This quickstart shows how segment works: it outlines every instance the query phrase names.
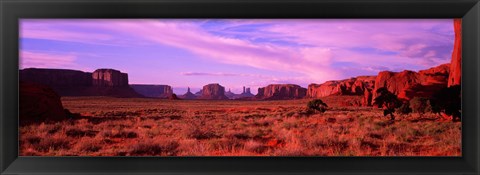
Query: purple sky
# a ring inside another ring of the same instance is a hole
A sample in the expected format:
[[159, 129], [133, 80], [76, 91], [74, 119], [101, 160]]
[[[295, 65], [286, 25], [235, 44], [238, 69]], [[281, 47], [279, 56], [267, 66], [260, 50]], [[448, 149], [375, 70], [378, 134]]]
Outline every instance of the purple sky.
[[311, 83], [322, 83], [328, 80], [343, 79], [361, 75], [374, 75], [383, 70], [399, 71], [407, 69], [416, 71], [445, 63], [450, 61], [454, 38], [453, 19], [381, 19], [369, 20], [347, 19], [220, 19], [105, 19], [73, 19], [63, 20], [41, 19], [22, 19], [21, 24], [20, 68], [57, 68], [93, 71], [98, 68], [113, 68], [129, 74], [130, 84], [166, 84], [174, 87], [174, 93], [183, 94], [189, 85], [195, 92], [205, 84], [218, 83], [238, 94], [243, 86], [250, 87], [255, 95], [258, 87], [276, 83], [292, 83], [306, 87]]

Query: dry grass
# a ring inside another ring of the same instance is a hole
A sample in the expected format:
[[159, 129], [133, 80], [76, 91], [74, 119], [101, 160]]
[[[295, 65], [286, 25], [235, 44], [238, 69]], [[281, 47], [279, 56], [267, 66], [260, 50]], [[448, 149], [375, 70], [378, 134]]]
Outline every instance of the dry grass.
[[308, 100], [267, 101], [216, 101], [182, 100], [174, 101], [154, 99], [133, 99], [98, 97], [78, 97], [62, 98], [65, 107], [74, 113], [79, 113], [82, 117], [55, 123], [45, 123], [28, 125], [20, 127], [20, 155], [25, 156], [461, 156], [461, 123], [442, 120], [433, 114], [425, 114], [421, 116], [417, 114], [401, 115], [397, 114], [396, 120], [390, 123], [381, 110], [367, 107], [344, 107], [343, 102], [349, 100], [358, 100], [359, 97], [341, 96], [322, 98], [331, 107], [326, 113], [308, 114], [305, 108]]

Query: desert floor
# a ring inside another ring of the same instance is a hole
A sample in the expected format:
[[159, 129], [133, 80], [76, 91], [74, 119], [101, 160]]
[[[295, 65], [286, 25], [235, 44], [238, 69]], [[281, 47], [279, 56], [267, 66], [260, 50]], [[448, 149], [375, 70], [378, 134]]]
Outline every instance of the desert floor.
[[20, 128], [20, 156], [27, 156], [461, 156], [461, 122], [451, 122], [433, 114], [414, 114], [403, 115], [397, 114], [394, 122], [389, 121], [389, 117], [384, 117], [382, 110], [370, 107], [341, 107], [340, 102], [349, 99], [361, 98], [353, 96], [338, 96], [322, 98], [329, 106], [329, 110], [324, 113], [306, 114], [306, 105], [309, 100], [260, 101], [220, 101], [137, 99], [100, 97], [61, 97], [64, 107], [74, 113], [81, 114], [75, 118], [55, 123], [46, 123], [26, 125]]

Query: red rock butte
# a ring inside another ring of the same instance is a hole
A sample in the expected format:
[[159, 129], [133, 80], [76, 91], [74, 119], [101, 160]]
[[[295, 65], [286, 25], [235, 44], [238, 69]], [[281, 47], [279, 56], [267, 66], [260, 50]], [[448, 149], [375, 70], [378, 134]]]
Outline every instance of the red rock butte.
[[256, 99], [265, 100], [279, 100], [296, 99], [300, 99], [305, 97], [307, 92], [307, 89], [295, 84], [272, 84], [265, 87], [259, 88], [258, 91], [257, 95], [255, 97]]
[[112, 69], [98, 69], [92, 73], [75, 70], [59, 69], [47, 69], [27, 68], [19, 71], [19, 77], [20, 81], [36, 83], [48, 86], [61, 96], [101, 96], [124, 97], [143, 97], [128, 86], [128, 74]]
[[202, 95], [197, 99], [201, 99], [218, 100], [224, 100], [229, 99], [225, 94], [225, 88], [217, 83], [212, 83], [214, 84], [210, 84], [203, 86], [202, 93]]
[[128, 86], [128, 75], [117, 70], [111, 69], [96, 69], [92, 74], [92, 80], [93, 86], [102, 87], [123, 87]]

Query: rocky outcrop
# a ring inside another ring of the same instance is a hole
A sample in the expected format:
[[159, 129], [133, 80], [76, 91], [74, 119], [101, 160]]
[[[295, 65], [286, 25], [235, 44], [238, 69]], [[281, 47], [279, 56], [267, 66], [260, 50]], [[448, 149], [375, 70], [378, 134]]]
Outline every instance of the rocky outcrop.
[[93, 85], [93, 86], [100, 87], [123, 87], [128, 86], [128, 75], [117, 70], [111, 69], [97, 69], [92, 73]]
[[199, 91], [194, 94], [194, 95], [198, 97], [202, 96], [203, 90], [204, 89], [200, 89]]
[[79, 71], [75, 70], [55, 69], [45, 69], [27, 68], [19, 71], [19, 80], [26, 82], [32, 82], [48, 86], [54, 90], [59, 96], [101, 96], [124, 97], [143, 97], [128, 86], [128, 75], [119, 71], [111, 69], [101, 69], [97, 70], [93, 73]]
[[308, 98], [316, 98], [328, 96], [333, 95], [363, 95], [366, 88], [367, 89], [373, 89], [374, 84], [375, 80], [375, 76], [361, 76], [357, 77], [343, 80], [328, 81], [322, 84], [311, 84], [308, 86], [307, 95]]
[[236, 99], [241, 98], [248, 98], [253, 97], [256, 96], [251, 93], [251, 89], [249, 88], [247, 88], [243, 87], [243, 92], [236, 97]]
[[32, 68], [28, 68], [19, 71], [19, 81], [32, 82], [44, 85], [51, 87], [86, 87], [92, 85], [92, 73], [75, 70], [59, 69], [44, 69]]
[[173, 91], [171, 86], [165, 85], [153, 85], [137, 84], [133, 84], [129, 86], [132, 88], [138, 93], [146, 97], [157, 98], [167, 98], [173, 94]]
[[171, 100], [180, 100], [177, 96], [177, 95], [173, 93], [169, 95], [168, 99]]
[[230, 99], [247, 99], [255, 96], [256, 95], [252, 94], [250, 88], [243, 87], [243, 92], [240, 94], [236, 94], [230, 91], [230, 88], [229, 91], [225, 92], [225, 95]]
[[363, 96], [361, 105], [364, 106], [372, 106], [372, 99], [373, 95], [371, 91], [373, 90], [371, 89], [366, 88], [364, 91], [364, 95]]
[[450, 68], [450, 72], [448, 82], [448, 87], [461, 84], [461, 72], [462, 48], [462, 39], [461, 41], [462, 33], [461, 31], [462, 29], [461, 25], [462, 23], [461, 19], [454, 19], [454, 30], [455, 34], [454, 47], [452, 54], [451, 64]]
[[218, 84], [210, 84], [203, 86], [202, 93], [202, 95], [198, 98], [200, 99], [219, 100], [224, 100], [229, 98], [226, 96], [225, 95], [225, 88], [222, 86]]
[[226, 96], [230, 99], [234, 99], [239, 95], [232, 92], [231, 92], [230, 88], [226, 93], [225, 91], [225, 96]]
[[444, 64], [439, 66], [417, 72], [407, 70], [400, 72], [396, 72], [384, 71], [379, 73], [375, 81], [375, 88], [373, 92], [373, 98], [377, 97], [376, 96], [376, 90], [380, 88], [385, 87], [391, 92], [398, 96], [398, 98], [405, 100], [409, 100], [415, 96], [422, 97], [431, 97], [434, 93], [447, 86], [450, 64]]
[[196, 99], [197, 97], [196, 95], [191, 92], [189, 87], [188, 86], [187, 92], [183, 95], [178, 98], [185, 99]]
[[297, 99], [303, 98], [306, 96], [307, 90], [307, 89], [302, 87], [298, 85], [290, 84], [272, 84], [262, 88], [258, 88], [258, 92], [255, 98], [261, 100], [278, 100]]
[[32, 83], [20, 81], [19, 86], [19, 120], [21, 124], [25, 124], [33, 122], [54, 121], [62, 120], [67, 118], [67, 113], [63, 107], [61, 102], [60, 97], [54, 90], [47, 86], [36, 83]]

